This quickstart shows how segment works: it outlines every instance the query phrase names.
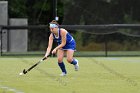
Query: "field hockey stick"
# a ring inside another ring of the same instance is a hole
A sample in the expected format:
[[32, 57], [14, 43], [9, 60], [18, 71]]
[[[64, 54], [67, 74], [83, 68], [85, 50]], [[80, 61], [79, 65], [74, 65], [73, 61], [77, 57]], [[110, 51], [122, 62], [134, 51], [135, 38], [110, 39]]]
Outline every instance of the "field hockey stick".
[[46, 59], [46, 57], [45, 57], [40, 60], [40, 61], [33, 65], [29, 68], [26, 70], [27, 69], [22, 70], [24, 71], [19, 74], [20, 75], [27, 74], [27, 73], [38, 65]]

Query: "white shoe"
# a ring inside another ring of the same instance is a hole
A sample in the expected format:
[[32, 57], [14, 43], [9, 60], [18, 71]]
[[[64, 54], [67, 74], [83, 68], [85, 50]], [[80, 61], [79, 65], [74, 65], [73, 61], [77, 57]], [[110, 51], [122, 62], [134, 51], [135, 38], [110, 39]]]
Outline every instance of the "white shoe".
[[63, 72], [59, 75], [62, 76], [66, 76], [66, 74], [67, 73]]
[[75, 71], [78, 71], [79, 70], [79, 66], [78, 61], [77, 59], [74, 60], [78, 63], [74, 65]]

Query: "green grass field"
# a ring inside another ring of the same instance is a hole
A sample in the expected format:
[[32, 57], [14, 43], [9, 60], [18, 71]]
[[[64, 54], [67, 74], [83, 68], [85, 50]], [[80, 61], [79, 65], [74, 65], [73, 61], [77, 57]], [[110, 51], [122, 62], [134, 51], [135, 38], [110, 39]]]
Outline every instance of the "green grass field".
[[68, 75], [64, 77], [60, 77], [59, 75], [61, 72], [57, 64], [57, 59], [55, 58], [50, 58], [37, 66], [37, 67], [27, 74], [22, 76], [17, 75], [25, 68], [27, 68], [42, 58], [40, 57], [17, 57], [12, 58], [4, 57], [0, 57], [0, 93], [140, 93], [140, 57], [77, 57], [78, 61], [79, 59], [80, 68], [78, 72], [74, 71], [74, 69], [73, 65], [69, 64], [65, 61], [66, 66], [68, 73]]

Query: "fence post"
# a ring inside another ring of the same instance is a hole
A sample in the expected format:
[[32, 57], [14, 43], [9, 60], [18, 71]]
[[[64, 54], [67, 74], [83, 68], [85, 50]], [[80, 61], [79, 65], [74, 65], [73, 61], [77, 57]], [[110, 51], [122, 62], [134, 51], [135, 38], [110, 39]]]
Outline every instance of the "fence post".
[[106, 35], [104, 36], [105, 40], [105, 57], [109, 56], [108, 55], [108, 50], [107, 43], [108, 45], [107, 40], [107, 36]]
[[2, 56], [2, 27], [0, 25], [0, 45], [1, 49], [0, 47], [1, 52], [0, 50], [0, 56]]

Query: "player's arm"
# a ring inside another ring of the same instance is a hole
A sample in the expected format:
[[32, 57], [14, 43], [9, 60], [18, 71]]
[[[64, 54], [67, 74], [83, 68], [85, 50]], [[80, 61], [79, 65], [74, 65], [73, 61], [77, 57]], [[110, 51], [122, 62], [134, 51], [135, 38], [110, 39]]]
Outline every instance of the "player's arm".
[[61, 40], [62, 40], [60, 45], [55, 48], [52, 52], [53, 54], [57, 52], [56, 51], [66, 45], [66, 37], [67, 31], [63, 29], [61, 29], [61, 34], [60, 32], [61, 36]]
[[48, 46], [45, 56], [46, 57], [49, 55], [52, 48], [53, 42], [53, 36], [54, 35], [50, 34], [49, 39]]

